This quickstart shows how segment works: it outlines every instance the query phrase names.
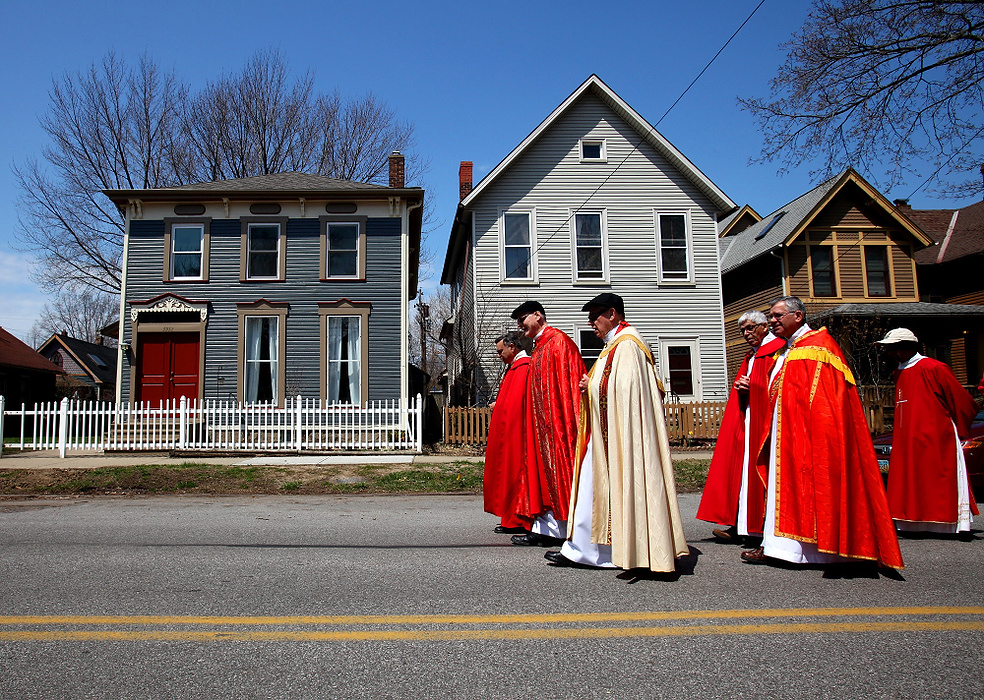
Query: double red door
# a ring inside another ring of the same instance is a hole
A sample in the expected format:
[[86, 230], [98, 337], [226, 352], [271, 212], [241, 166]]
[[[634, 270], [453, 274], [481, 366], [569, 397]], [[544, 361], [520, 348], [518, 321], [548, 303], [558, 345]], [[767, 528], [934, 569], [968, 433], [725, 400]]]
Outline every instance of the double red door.
[[183, 397], [198, 398], [200, 335], [193, 333], [143, 333], [139, 335], [139, 346], [137, 352], [137, 368], [136, 397], [138, 401], [157, 403]]

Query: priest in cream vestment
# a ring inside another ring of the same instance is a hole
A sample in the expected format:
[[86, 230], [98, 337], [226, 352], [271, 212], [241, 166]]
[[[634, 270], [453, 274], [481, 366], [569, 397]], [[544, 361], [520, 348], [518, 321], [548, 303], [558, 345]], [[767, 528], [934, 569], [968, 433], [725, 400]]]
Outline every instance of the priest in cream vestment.
[[557, 565], [631, 569], [644, 568], [659, 572], [674, 571], [676, 558], [689, 553], [681, 522], [659, 385], [654, 372], [652, 355], [636, 329], [624, 321], [624, 301], [617, 295], [605, 292], [583, 306], [596, 333], [607, 342], [589, 375], [582, 378], [582, 409], [569, 514], [568, 538], [559, 552], [547, 552], [545, 558]]

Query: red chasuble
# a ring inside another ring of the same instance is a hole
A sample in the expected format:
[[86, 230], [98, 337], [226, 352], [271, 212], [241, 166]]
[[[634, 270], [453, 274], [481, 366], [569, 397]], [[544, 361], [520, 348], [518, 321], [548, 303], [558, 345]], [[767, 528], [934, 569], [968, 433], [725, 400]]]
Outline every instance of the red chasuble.
[[528, 512], [535, 515], [551, 508], [556, 520], [567, 521], [573, 473], [581, 402], [579, 382], [586, 370], [578, 349], [572, 339], [558, 329], [546, 327], [536, 342], [529, 366], [529, 384], [527, 430], [530, 471], [528, 495]]
[[[897, 520], [942, 523], [957, 523], [957, 441], [953, 426], [965, 438], [978, 408], [968, 393], [958, 382], [948, 366], [932, 358], [922, 358], [911, 367], [896, 372], [896, 397], [893, 440], [888, 481], [888, 498], [891, 515]], [[979, 514], [972, 495], [970, 500], [972, 513]]]
[[806, 333], [795, 341], [771, 387], [773, 404], [778, 412], [776, 458], [776, 535], [816, 544], [819, 551], [857, 559], [872, 560], [891, 568], [904, 568], [882, 480], [853, 376], [841, 350], [826, 329]]
[[696, 518], [701, 520], [730, 526], [737, 525], [745, 445], [745, 415], [750, 409], [749, 424], [749, 480], [747, 498], [749, 532], [761, 532], [765, 516], [768, 475], [768, 453], [760, 451], [768, 438], [771, 420], [771, 404], [769, 394], [769, 378], [775, 363], [774, 354], [785, 347], [785, 339], [776, 338], [748, 353], [738, 372], [737, 377], [747, 374], [749, 358], [755, 353], [748, 393], [742, 393], [733, 388], [728, 400]]
[[490, 422], [485, 459], [484, 482], [484, 511], [500, 516], [503, 527], [529, 527], [532, 518], [528, 511], [528, 497], [523, 496], [528, 493], [525, 429], [527, 417], [527, 383], [530, 358], [525, 356], [514, 360], [508, 368], [501, 383]]

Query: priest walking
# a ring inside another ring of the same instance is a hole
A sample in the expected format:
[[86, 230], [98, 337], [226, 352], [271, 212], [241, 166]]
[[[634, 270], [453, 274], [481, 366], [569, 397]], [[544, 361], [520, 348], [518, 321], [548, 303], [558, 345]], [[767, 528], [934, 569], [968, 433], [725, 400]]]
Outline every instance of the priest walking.
[[764, 520], [768, 471], [768, 453], [761, 451], [769, 433], [771, 415], [768, 385], [775, 353], [785, 348], [786, 342], [769, 332], [765, 314], [756, 309], [742, 315], [738, 321], [738, 328], [750, 348], [739, 369], [724, 414], [697, 514], [698, 519], [722, 525], [725, 529], [716, 528], [711, 532], [720, 540], [731, 543], [739, 543], [743, 537], [761, 537]]
[[895, 328], [879, 341], [889, 356], [899, 364], [895, 372], [896, 394], [893, 438], [888, 480], [888, 506], [898, 530], [944, 533], [970, 532], [973, 515], [979, 514], [969, 481], [961, 441], [968, 432], [978, 410], [976, 404], [946, 364], [919, 354], [918, 338], [907, 328]]
[[569, 537], [560, 550], [544, 554], [554, 564], [565, 566], [575, 565], [606, 568], [644, 568], [663, 573], [675, 570], [675, 559], [688, 553], [679, 510], [660, 391], [653, 369], [653, 357], [637, 330], [625, 321], [623, 298], [611, 293], [600, 294], [583, 307], [595, 332], [606, 344], [589, 375], [583, 376], [580, 386], [584, 393], [577, 447], [578, 467], [571, 499]]
[[535, 514], [530, 514], [527, 478], [527, 462], [525, 434], [527, 415], [527, 392], [529, 357], [522, 346], [522, 334], [514, 330], [496, 339], [496, 352], [507, 368], [499, 387], [490, 422], [485, 459], [483, 491], [485, 511], [500, 517], [501, 521], [494, 531], [499, 534], [521, 534], [527, 532]]
[[762, 548], [741, 553], [742, 560], [752, 564], [768, 564], [769, 557], [799, 564], [826, 564], [862, 560], [897, 569], [904, 567], [886, 498], [884, 487], [853, 376], [843, 353], [826, 329], [812, 330], [807, 323], [804, 304], [798, 297], [783, 297], [772, 303], [769, 316], [772, 334], [786, 339], [790, 345], [778, 356], [770, 381], [772, 408], [768, 494]]
[[515, 309], [511, 315], [528, 338], [535, 342], [529, 366], [526, 431], [529, 461], [528, 492], [530, 512], [536, 514], [530, 533], [512, 536], [512, 543], [519, 546], [546, 546], [559, 545], [567, 535], [567, 523], [580, 404], [579, 381], [584, 372], [584, 364], [579, 351], [572, 339], [560, 330], [549, 326], [543, 306], [537, 301], [527, 301]]

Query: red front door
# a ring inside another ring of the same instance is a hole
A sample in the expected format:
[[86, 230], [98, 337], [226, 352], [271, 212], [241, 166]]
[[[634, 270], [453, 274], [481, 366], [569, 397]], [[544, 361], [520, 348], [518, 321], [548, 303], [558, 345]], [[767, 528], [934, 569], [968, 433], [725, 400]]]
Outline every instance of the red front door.
[[199, 333], [146, 333], [139, 335], [139, 345], [137, 353], [137, 367], [136, 400], [153, 404], [183, 397], [198, 398], [199, 366]]

